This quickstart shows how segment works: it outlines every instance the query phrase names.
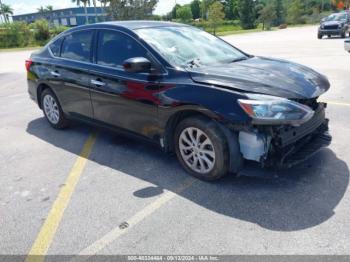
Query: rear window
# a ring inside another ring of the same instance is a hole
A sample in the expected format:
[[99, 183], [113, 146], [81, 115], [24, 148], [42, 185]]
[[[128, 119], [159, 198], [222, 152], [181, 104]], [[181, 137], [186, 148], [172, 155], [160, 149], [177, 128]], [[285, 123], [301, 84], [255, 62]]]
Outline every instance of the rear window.
[[66, 36], [63, 42], [61, 54], [61, 57], [78, 61], [86, 62], [90, 62], [91, 54], [91, 48], [92, 44], [93, 32], [91, 31], [80, 31], [82, 32], [77, 32], [73, 33], [70, 35]]
[[53, 55], [57, 57], [60, 56], [60, 52], [61, 46], [63, 39], [64, 38], [59, 38], [49, 45], [49, 47]]

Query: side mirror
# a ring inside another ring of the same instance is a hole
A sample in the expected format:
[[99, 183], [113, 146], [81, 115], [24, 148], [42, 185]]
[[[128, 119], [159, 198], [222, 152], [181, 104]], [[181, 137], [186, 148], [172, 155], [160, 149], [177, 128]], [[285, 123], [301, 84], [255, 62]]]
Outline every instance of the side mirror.
[[151, 62], [147, 59], [143, 57], [134, 57], [136, 58], [131, 58], [124, 61], [123, 64], [124, 69], [126, 72], [135, 73], [143, 73], [150, 72], [152, 67], [152, 66]]

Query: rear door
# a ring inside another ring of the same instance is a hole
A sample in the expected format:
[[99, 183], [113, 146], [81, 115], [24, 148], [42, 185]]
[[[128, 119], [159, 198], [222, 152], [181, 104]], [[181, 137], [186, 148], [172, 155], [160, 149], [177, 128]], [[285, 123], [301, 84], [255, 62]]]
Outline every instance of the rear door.
[[97, 37], [97, 44], [94, 70], [91, 73], [92, 80], [91, 97], [95, 119], [106, 124], [125, 129], [151, 138], [158, 133], [157, 109], [159, 102], [156, 94], [159, 90], [158, 79], [148, 73], [131, 73], [125, 72], [122, 66], [123, 62], [127, 59], [135, 57], [143, 57], [150, 58], [147, 50], [135, 39], [123, 32], [115, 30], [109, 30], [99, 30]]
[[62, 38], [61, 51], [59, 56], [51, 66], [51, 82], [56, 83], [52, 85], [56, 94], [58, 97], [64, 112], [71, 116], [81, 118], [93, 118], [92, 108], [90, 96], [90, 83], [91, 81], [89, 71], [92, 65], [92, 47], [94, 34], [94, 30], [84, 30], [80, 31], [74, 32]]

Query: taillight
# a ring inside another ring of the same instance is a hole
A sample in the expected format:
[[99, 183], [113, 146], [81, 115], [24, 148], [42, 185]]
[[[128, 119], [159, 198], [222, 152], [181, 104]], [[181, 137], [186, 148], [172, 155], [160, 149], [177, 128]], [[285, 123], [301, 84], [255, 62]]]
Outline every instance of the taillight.
[[30, 68], [33, 62], [31, 59], [29, 59], [25, 61], [25, 66], [27, 71], [30, 71]]

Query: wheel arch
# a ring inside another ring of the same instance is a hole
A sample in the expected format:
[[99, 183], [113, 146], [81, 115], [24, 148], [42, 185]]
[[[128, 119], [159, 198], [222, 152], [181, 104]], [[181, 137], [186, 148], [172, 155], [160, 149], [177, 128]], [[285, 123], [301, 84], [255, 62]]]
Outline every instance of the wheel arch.
[[61, 105], [61, 102], [59, 97], [56, 93], [54, 89], [55, 88], [53, 88], [49, 85], [46, 83], [40, 83], [37, 88], [37, 98], [38, 104], [40, 109], [42, 109], [41, 100], [41, 96], [44, 90], [49, 89], [53, 93], [57, 100], [60, 105]]
[[196, 116], [201, 117], [214, 121], [218, 126], [224, 135], [227, 141], [229, 149], [229, 161], [230, 165], [228, 170], [233, 173], [238, 173], [242, 169], [244, 160], [240, 150], [238, 139], [238, 134], [232, 131], [224, 124], [220, 121], [221, 117], [217, 114], [209, 110], [203, 109], [193, 109], [186, 109], [178, 111], [170, 116], [167, 122], [164, 133], [163, 138], [163, 147], [166, 152], [171, 153], [175, 151], [174, 136], [177, 125], [183, 120], [187, 118]]
[[163, 138], [164, 140], [164, 150], [167, 152], [174, 152], [174, 145], [173, 136], [175, 132], [175, 130], [178, 124], [183, 120], [190, 117], [197, 116], [206, 118], [211, 120], [212, 119], [218, 118], [217, 115], [208, 110], [191, 108], [184, 108], [186, 109], [179, 110], [171, 115], [168, 119], [165, 126]]
[[37, 88], [37, 99], [39, 108], [42, 109], [42, 105], [41, 96], [42, 92], [46, 89], [51, 89], [49, 90], [53, 91], [52, 88], [48, 85], [44, 83], [40, 83]]

